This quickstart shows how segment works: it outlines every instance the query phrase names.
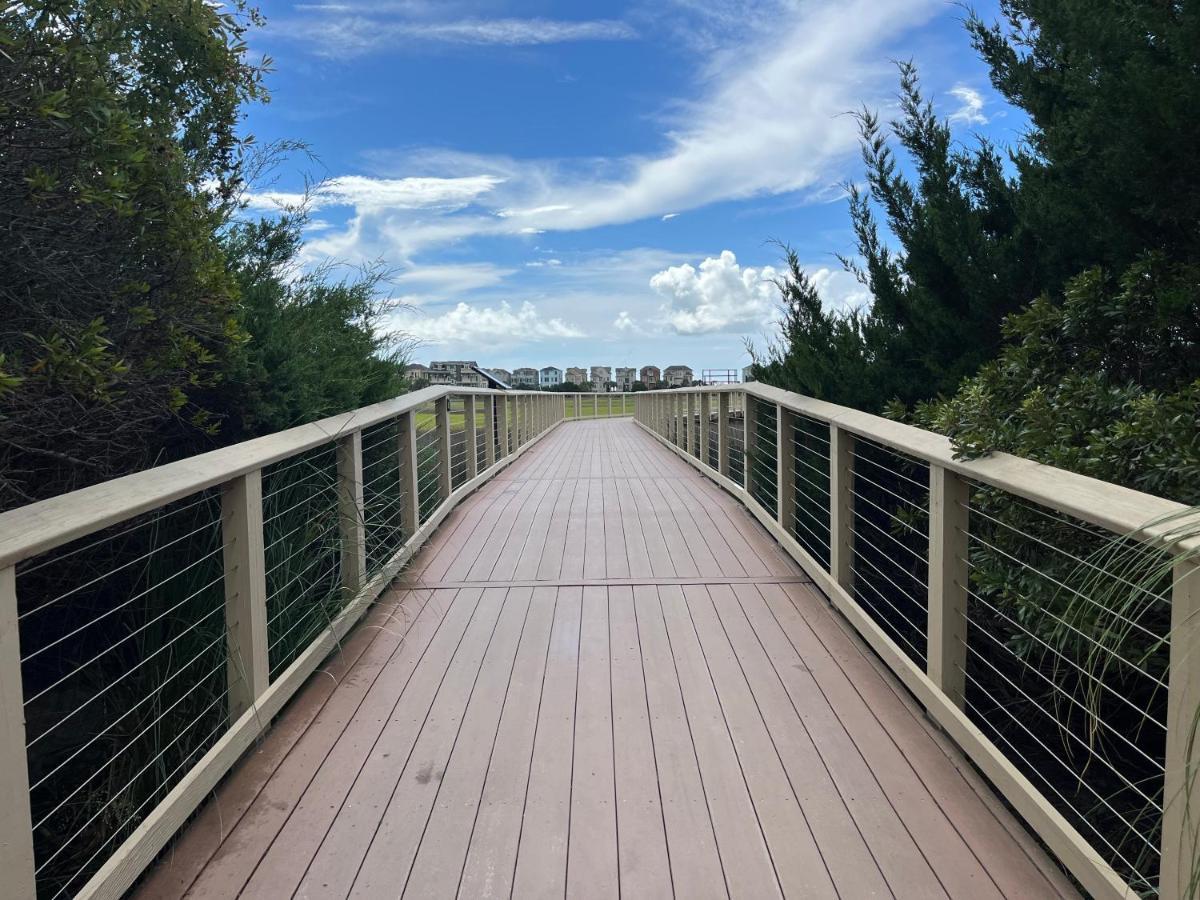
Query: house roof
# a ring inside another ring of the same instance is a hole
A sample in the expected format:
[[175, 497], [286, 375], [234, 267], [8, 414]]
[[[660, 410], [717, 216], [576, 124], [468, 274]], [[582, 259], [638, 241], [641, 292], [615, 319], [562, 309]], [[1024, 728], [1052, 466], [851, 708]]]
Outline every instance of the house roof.
[[503, 390], [510, 390], [512, 386], [500, 378], [490, 370], [489, 370], [476, 365], [471, 368], [483, 377], [490, 387]]

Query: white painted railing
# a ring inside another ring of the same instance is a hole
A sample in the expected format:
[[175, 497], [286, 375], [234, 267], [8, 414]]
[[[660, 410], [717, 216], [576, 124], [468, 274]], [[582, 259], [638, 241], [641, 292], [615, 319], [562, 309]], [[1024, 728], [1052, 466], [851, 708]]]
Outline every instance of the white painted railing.
[[[882, 418], [754, 383], [636, 393], [636, 422], [737, 497], [791, 554], [909, 690], [1093, 896], [1196, 896], [1200, 818], [1196, 724], [1200, 709], [1200, 516], [1179, 504], [999, 452], [976, 460], [957, 459], [947, 438]], [[1162, 571], [1158, 585], [1142, 576]]]
[[556, 394], [434, 388], [156, 468], [0, 514], [0, 867], [3, 897], [120, 897], [456, 504], [563, 420], [565, 406]]

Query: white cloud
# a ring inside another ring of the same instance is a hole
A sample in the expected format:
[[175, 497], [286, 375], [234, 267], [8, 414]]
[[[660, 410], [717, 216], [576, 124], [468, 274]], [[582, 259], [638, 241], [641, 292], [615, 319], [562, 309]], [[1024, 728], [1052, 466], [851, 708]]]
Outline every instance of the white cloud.
[[659, 272], [650, 279], [650, 285], [665, 301], [661, 311], [666, 325], [674, 332], [688, 335], [755, 330], [768, 324], [772, 320], [779, 301], [778, 290], [774, 282], [779, 273], [769, 266], [758, 269], [740, 266], [733, 251], [725, 250], [717, 257], [710, 257], [701, 262], [698, 269], [689, 264], [670, 267]]
[[526, 262], [525, 266], [529, 268], [533, 268], [554, 267], [561, 266], [561, 259], [553, 258], [542, 260], [537, 260]]
[[977, 90], [963, 84], [958, 84], [948, 92], [960, 102], [960, 106], [949, 117], [949, 121], [967, 124], [986, 124], [990, 120], [983, 112], [986, 101], [982, 94]]
[[552, 339], [581, 338], [585, 333], [577, 327], [557, 317], [545, 318], [531, 302], [526, 301], [515, 309], [507, 302], [502, 302], [497, 306], [474, 306], [462, 301], [452, 309], [440, 315], [409, 315], [400, 317], [396, 324], [406, 333], [424, 342], [482, 347], [509, 346]]
[[402, 44], [427, 45], [431, 43], [474, 46], [484, 45], [525, 46], [584, 41], [623, 41], [637, 39], [637, 33], [628, 23], [614, 20], [555, 20], [540, 18], [520, 18], [435, 20], [378, 15], [388, 10], [330, 4], [297, 8], [301, 16], [273, 21], [268, 27], [269, 35], [308, 43], [318, 55], [342, 58], [395, 49]]
[[517, 270], [504, 268], [488, 263], [469, 263], [467, 264], [414, 266], [389, 278], [391, 284], [407, 291], [422, 291], [426, 300], [447, 297], [498, 285]]
[[629, 331], [636, 330], [637, 326], [636, 323], [626, 310], [621, 310], [613, 323], [614, 328], [623, 331]]
[[844, 310], [868, 307], [872, 299], [869, 292], [857, 279], [853, 274], [840, 267], [809, 266], [804, 268], [820, 296], [825, 309]]
[[[330, 207], [353, 207], [359, 211], [406, 210], [428, 209], [449, 212], [460, 210], [504, 182], [504, 178], [484, 174], [449, 178], [430, 177], [376, 178], [352, 175], [333, 178], [318, 184], [307, 196], [309, 210]], [[250, 192], [245, 198], [250, 209], [266, 211], [301, 206], [307, 195], [297, 192], [265, 191], [258, 193]]]
[[[807, 5], [787, 11], [786, 22], [754, 37], [753, 53], [709, 54], [700, 64], [704, 95], [678, 105], [663, 125], [666, 149], [660, 154], [596, 159], [521, 159], [433, 149], [390, 154], [380, 150], [368, 155], [379, 175], [392, 176], [371, 181], [401, 185], [393, 191], [331, 191], [338, 199], [363, 198], [340, 246], [348, 257], [408, 256], [476, 236], [516, 236], [589, 229], [655, 217], [663, 220], [711, 203], [794, 192], [813, 203], [827, 199], [828, 186], [844, 179], [857, 151], [856, 125], [845, 112], [862, 104], [883, 102], [893, 88], [894, 69], [886, 63], [892, 43], [939, 8], [941, 0], [851, 0], [836, 6]], [[463, 194], [438, 204], [427, 196], [437, 184], [462, 182]], [[432, 186], [410, 198], [404, 186], [425, 181]]]
[[668, 213], [661, 216], [661, 221], [668, 221], [678, 216], [678, 213]]

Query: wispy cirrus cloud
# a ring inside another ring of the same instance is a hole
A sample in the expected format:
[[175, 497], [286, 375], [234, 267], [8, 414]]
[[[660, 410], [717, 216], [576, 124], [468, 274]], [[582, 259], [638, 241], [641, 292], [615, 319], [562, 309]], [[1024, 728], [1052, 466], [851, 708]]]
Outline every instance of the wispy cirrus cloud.
[[317, 55], [344, 58], [415, 45], [449, 45], [522, 47], [584, 41], [628, 41], [638, 38], [638, 32], [628, 23], [617, 20], [569, 20], [538, 18], [480, 18], [436, 19], [412, 17], [406, 7], [397, 15], [385, 6], [374, 8], [368, 5], [330, 3], [297, 7], [298, 15], [273, 21], [268, 32], [273, 37], [307, 44]]
[[941, 0], [851, 0], [840, 4], [794, 8], [777, 33], [759, 35], [753, 56], [730, 54], [728, 64], [704, 60], [704, 94], [678, 103], [662, 121], [664, 150], [658, 154], [566, 159], [522, 159], [445, 149], [377, 151], [366, 159], [383, 178], [414, 173], [441, 179], [491, 178], [470, 208], [449, 216], [411, 215], [380, 202], [358, 210], [350, 229], [368, 242], [362, 249], [370, 258], [394, 252], [409, 255], [475, 237], [526, 236], [623, 224], [649, 218], [669, 218], [708, 204], [787, 194], [824, 200], [829, 185], [841, 181], [856, 157], [858, 135], [853, 118], [844, 114], [865, 102], [886, 102], [894, 83], [894, 70], [887, 62], [892, 42], [933, 15]]
[[250, 209], [264, 211], [306, 204], [310, 212], [325, 207], [345, 206], [363, 211], [432, 209], [450, 212], [461, 209], [503, 182], [502, 178], [491, 174], [446, 178], [429, 177], [375, 178], [360, 176], [339, 176], [320, 183], [307, 193], [278, 191], [249, 192], [244, 198]]

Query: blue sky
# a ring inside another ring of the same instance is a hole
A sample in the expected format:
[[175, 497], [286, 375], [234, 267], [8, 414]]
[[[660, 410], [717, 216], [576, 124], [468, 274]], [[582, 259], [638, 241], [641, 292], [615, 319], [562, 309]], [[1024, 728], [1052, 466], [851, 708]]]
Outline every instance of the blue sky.
[[261, 141], [296, 139], [307, 141], [318, 161], [294, 157], [250, 195], [253, 211], [296, 200], [307, 179], [325, 182], [314, 195], [304, 254], [309, 265], [328, 259], [352, 265], [380, 260], [394, 272], [386, 291], [396, 303], [392, 326], [423, 341], [414, 358], [471, 358], [492, 366], [691, 364], [694, 369], [739, 367], [748, 362], [744, 339], [762, 343], [773, 333], [780, 240], [794, 246], [832, 306], [864, 304], [870, 300], [831, 255], [854, 251], [841, 184], [862, 179], [854, 122], [846, 113], [865, 104], [888, 114], [894, 107], [896, 58], [913, 58], [921, 68], [925, 91], [964, 142], [984, 133], [1003, 145], [1016, 142], [1019, 121], [994, 93], [961, 28], [962, 8], [942, 0], [762, 0], [656, 0], [625, 3], [493, 2], [489, 0], [265, 0], [266, 27], [251, 37], [252, 50], [272, 56], [271, 103], [250, 109], [247, 127]]

